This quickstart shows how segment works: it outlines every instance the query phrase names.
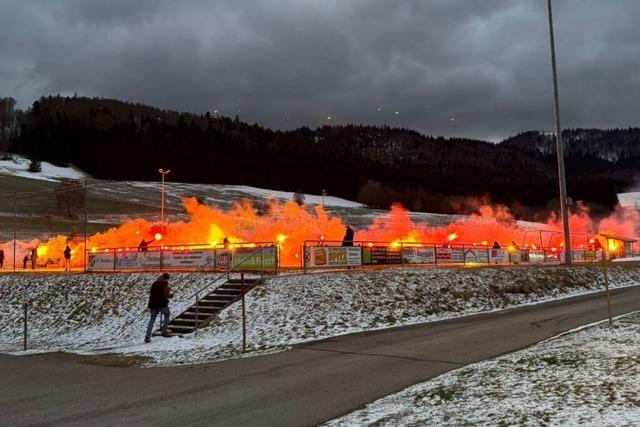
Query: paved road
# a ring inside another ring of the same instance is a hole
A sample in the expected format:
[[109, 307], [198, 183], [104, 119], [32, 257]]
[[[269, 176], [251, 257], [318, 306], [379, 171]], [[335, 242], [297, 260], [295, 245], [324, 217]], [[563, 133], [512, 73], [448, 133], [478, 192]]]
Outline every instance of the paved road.
[[[548, 303], [433, 323], [344, 336], [299, 346], [291, 351], [265, 356], [185, 367], [139, 369], [101, 367], [78, 363], [80, 356], [53, 354], [24, 357], [0, 356], [0, 425], [228, 425], [299, 425], [316, 424], [351, 411], [368, 402], [461, 366], [525, 347], [546, 338], [581, 325], [606, 318], [606, 305], [601, 294], [592, 294]], [[612, 291], [614, 315], [640, 309], [640, 286]]]

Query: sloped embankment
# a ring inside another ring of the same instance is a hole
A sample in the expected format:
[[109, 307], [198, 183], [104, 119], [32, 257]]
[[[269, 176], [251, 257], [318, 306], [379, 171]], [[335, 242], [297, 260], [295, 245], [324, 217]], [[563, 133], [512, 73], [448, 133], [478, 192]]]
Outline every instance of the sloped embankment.
[[[295, 343], [354, 332], [431, 321], [485, 311], [500, 309], [603, 289], [603, 277], [599, 266], [539, 266], [533, 267], [515, 267], [459, 269], [410, 268], [273, 277], [247, 295], [248, 341], [251, 350], [276, 351]], [[156, 274], [97, 274], [92, 275], [6, 275], [0, 277], [0, 331], [0, 351], [17, 351], [21, 342], [21, 304], [23, 286], [28, 283], [30, 299], [30, 347], [38, 351], [122, 352], [151, 356], [158, 364], [193, 363], [231, 357], [241, 352], [241, 313], [239, 304], [222, 312], [218, 320], [191, 339], [154, 339], [150, 345], [141, 344], [147, 318], [145, 309], [149, 284]], [[203, 274], [189, 280], [175, 290], [176, 296], [171, 308], [176, 315], [191, 302], [187, 297], [199, 287], [211, 280], [213, 276]], [[613, 287], [640, 283], [640, 264], [619, 264], [610, 267], [610, 280]]]

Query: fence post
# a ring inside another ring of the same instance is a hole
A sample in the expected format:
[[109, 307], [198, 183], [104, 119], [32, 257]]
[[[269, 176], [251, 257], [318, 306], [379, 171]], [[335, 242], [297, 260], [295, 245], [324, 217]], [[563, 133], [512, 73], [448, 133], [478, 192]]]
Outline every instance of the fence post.
[[199, 319], [199, 298], [198, 294], [196, 294], [195, 305], [195, 324], [194, 337], [196, 337], [197, 336]]
[[404, 266], [404, 254], [403, 247], [404, 249], [403, 243], [404, 242], [400, 242], [400, 251], [401, 265]]
[[113, 272], [117, 271], [116, 270], [116, 251], [114, 248], [113, 253]]
[[260, 261], [261, 280], [264, 276], [264, 267], [263, 262], [264, 264], [263, 255], [264, 246], [261, 246], [260, 248], [260, 252], [261, 258], [260, 256], [261, 263]]
[[241, 272], [241, 285], [242, 307], [242, 329], [243, 327], [242, 333], [243, 337], [242, 350], [244, 352], [246, 352], [246, 318], [245, 295], [245, 291], [244, 272]]
[[307, 250], [306, 241], [303, 245], [302, 249], [303, 267], [303, 274], [307, 274]]
[[437, 267], [438, 262], [437, 255], [437, 248], [436, 244], [433, 244], [434, 256], [434, 263]]
[[17, 193], [14, 192], [14, 211], [13, 232], [13, 270], [15, 273], [16, 269], [16, 242], [17, 236], [16, 238], [17, 216]]
[[608, 310], [609, 324], [611, 327], [612, 323], [612, 313], [610, 297], [609, 286], [608, 274], [607, 267], [607, 262], [604, 250], [603, 249], [602, 265], [605, 285], [607, 302]]
[[466, 256], [465, 247], [463, 243], [462, 247], [463, 255], [463, 265], [466, 265]]
[[26, 284], [24, 285], [23, 298], [23, 350], [26, 351], [27, 349], [28, 325], [28, 289]]

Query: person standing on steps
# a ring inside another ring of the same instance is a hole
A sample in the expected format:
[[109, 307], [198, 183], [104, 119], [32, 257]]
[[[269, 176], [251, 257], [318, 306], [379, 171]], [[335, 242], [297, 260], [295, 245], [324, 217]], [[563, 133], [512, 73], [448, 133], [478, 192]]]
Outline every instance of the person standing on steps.
[[70, 270], [71, 250], [69, 246], [67, 244], [66, 247], [64, 251], [65, 267], [65, 271], [70, 271]]
[[162, 336], [168, 337], [171, 336], [170, 332], [167, 328], [170, 318], [169, 301], [173, 296], [170, 286], [168, 281], [170, 277], [168, 273], [163, 273], [152, 285], [150, 289], [150, 296], [148, 306], [150, 313], [150, 317], [144, 341], [146, 343], [150, 342], [156, 318], [161, 313], [164, 318], [161, 327]]

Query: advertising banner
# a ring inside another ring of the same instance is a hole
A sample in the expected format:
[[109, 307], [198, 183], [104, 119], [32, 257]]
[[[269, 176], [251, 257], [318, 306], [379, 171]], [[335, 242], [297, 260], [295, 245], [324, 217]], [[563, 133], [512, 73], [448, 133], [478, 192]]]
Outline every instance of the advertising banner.
[[361, 247], [311, 247], [311, 257], [310, 267], [329, 267], [352, 266], [358, 266], [362, 265], [362, 254]]
[[400, 248], [393, 248], [386, 246], [374, 246], [370, 248], [365, 248], [365, 252], [371, 255], [366, 257], [366, 263], [379, 265], [386, 264], [401, 264], [402, 261], [401, 256]]
[[435, 263], [435, 248], [409, 247], [404, 247], [403, 250], [403, 254], [404, 262], [408, 264], [420, 264]]
[[490, 262], [495, 263], [500, 263], [509, 262], [509, 252], [503, 249], [490, 249], [489, 254], [490, 252]]
[[87, 271], [114, 270], [114, 253], [91, 253], [87, 255]]
[[464, 248], [453, 247], [455, 248], [445, 247], [437, 247], [436, 250], [436, 255], [437, 263], [460, 263], [464, 262], [465, 252]]
[[135, 252], [117, 252], [95, 253], [88, 254], [87, 271], [124, 270], [149, 270], [172, 269], [196, 270], [201, 268], [226, 269], [230, 266], [230, 253], [225, 249], [188, 249], [184, 250], [145, 251]]
[[489, 254], [490, 250], [483, 248], [465, 248], [464, 252], [465, 262], [472, 263], [489, 263]]
[[277, 256], [275, 247], [266, 247], [264, 248], [237, 248], [233, 254], [232, 259], [233, 267], [237, 269], [249, 270], [274, 269], [277, 264]]

